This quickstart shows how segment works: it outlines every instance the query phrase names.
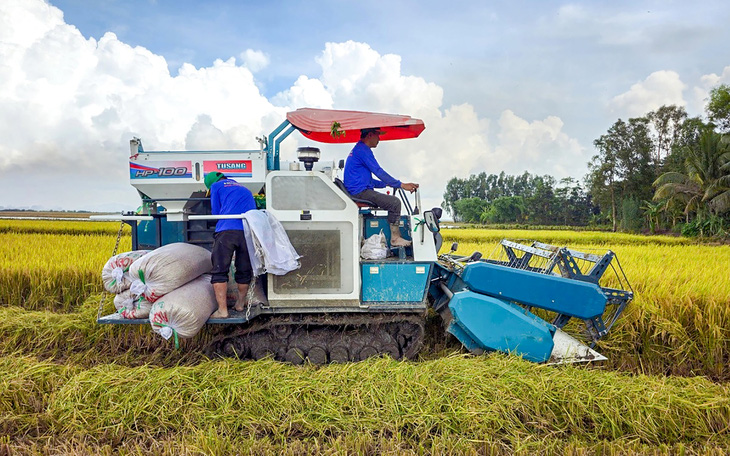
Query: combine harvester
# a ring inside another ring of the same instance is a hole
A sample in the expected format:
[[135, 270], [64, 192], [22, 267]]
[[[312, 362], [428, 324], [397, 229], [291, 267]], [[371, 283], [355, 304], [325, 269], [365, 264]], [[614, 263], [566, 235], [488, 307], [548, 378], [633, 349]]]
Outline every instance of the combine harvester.
[[[606, 359], [590, 347], [607, 333], [634, 295], [612, 251], [596, 256], [534, 242], [523, 244], [504, 240], [494, 258], [484, 259], [479, 252], [466, 257], [456, 255], [456, 243], [448, 254], [437, 255], [442, 243], [439, 229], [440, 208], [423, 211], [416, 191], [413, 203], [402, 189], [397, 192], [408, 215], [401, 215], [401, 236], [412, 241], [411, 247], [391, 249], [391, 256], [381, 260], [361, 260], [360, 250], [363, 240], [382, 231], [390, 239], [386, 214], [373, 209], [369, 202], [353, 200], [338, 177], [344, 165], [319, 161], [319, 149], [311, 147], [298, 148], [298, 161], [280, 162], [280, 143], [295, 130], [310, 140], [326, 143], [353, 143], [359, 140], [359, 129], [379, 127], [386, 132], [380, 138], [385, 141], [418, 137], [425, 127], [422, 121], [407, 116], [304, 108], [288, 113], [285, 121], [267, 137], [259, 139], [260, 150], [172, 151], [145, 151], [139, 138], [131, 139], [130, 182], [137, 189], [150, 213], [108, 217], [131, 224], [133, 250], [152, 249], [174, 242], [192, 243], [211, 249], [217, 216], [211, 216], [210, 202], [205, 196], [204, 176], [218, 170], [249, 188], [255, 194], [265, 194], [265, 209], [282, 223], [296, 251], [301, 255], [301, 268], [281, 276], [267, 274], [258, 283], [265, 293], [266, 302], [240, 313], [231, 309], [229, 319], [208, 319], [209, 344], [206, 349], [208, 355], [258, 359], [269, 355], [281, 361], [321, 363], [355, 361], [386, 353], [396, 359], [414, 358], [423, 346], [425, 319], [430, 307], [442, 316], [446, 329], [474, 354], [496, 350], [516, 354], [535, 362], [574, 362]], [[101, 317], [101, 307], [97, 322], [104, 324], [141, 324], [148, 320], [127, 320], [116, 314]], [[608, 270], [613, 289], [599, 284]], [[567, 334], [570, 329], [581, 341]]]

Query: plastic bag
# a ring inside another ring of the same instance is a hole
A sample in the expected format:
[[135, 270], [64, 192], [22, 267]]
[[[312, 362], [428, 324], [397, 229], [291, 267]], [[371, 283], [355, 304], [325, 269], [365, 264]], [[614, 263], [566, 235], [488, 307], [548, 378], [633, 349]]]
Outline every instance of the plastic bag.
[[380, 234], [374, 234], [365, 240], [361, 249], [361, 257], [364, 259], [368, 259], [372, 260], [377, 259], [383, 259], [387, 257], [388, 250], [386, 243], [386, 238], [381, 229]]
[[282, 225], [271, 213], [263, 211], [249, 211], [244, 214], [243, 222], [246, 229], [246, 240], [254, 276], [258, 276], [265, 272], [276, 275], [283, 275], [300, 267], [299, 255], [292, 245]]

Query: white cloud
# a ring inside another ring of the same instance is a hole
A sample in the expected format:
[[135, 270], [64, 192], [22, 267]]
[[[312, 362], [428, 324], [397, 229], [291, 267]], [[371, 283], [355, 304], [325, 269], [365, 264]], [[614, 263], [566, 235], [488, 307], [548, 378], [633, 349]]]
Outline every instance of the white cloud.
[[186, 149], [190, 150], [233, 149], [233, 147], [226, 136], [222, 131], [212, 124], [212, 120], [210, 116], [206, 115], [200, 115], [187, 134], [185, 139]]
[[[254, 73], [269, 63], [268, 55], [248, 49], [241, 56], [242, 66], [233, 58], [215, 61], [211, 66], [198, 68], [190, 64], [181, 65], [176, 75], [170, 75], [166, 59], [141, 46], [131, 47], [109, 32], [97, 40], [84, 38], [75, 27], [64, 23], [62, 12], [40, 0], [3, 0], [0, 4], [0, 193], [0, 206], [37, 204], [69, 208], [99, 208], [100, 204], [136, 206], [138, 199], [127, 178], [128, 141], [133, 136], [141, 137], [147, 150], [257, 148], [256, 137], [268, 134], [284, 120], [286, 111], [305, 106], [408, 114], [423, 119], [427, 127], [419, 139], [381, 143], [375, 153], [384, 168], [399, 179], [422, 183], [424, 208], [439, 205], [447, 180], [479, 172], [552, 173], [560, 177], [585, 164], [579, 144], [562, 131], [562, 120], [553, 116], [531, 123], [505, 110], [496, 126], [496, 147], [490, 137], [491, 120], [480, 117], [470, 103], [443, 107], [443, 88], [421, 77], [402, 73], [400, 55], [381, 55], [367, 44], [351, 41], [327, 44], [315, 60], [321, 66], [321, 75], [301, 75], [289, 88], [269, 100], [259, 92]], [[345, 158], [351, 145], [322, 146], [324, 161]], [[291, 160], [297, 144], [308, 142], [295, 133], [282, 146], [282, 160]]]
[[501, 115], [499, 121], [498, 143], [495, 148], [495, 152], [491, 158], [495, 162], [499, 164], [497, 168], [502, 169], [509, 174], [520, 174], [525, 171], [535, 174], [550, 174], [558, 179], [571, 176], [577, 178], [582, 178], [581, 172], [585, 169], [586, 158], [584, 156], [585, 151], [576, 139], [570, 137], [562, 131], [563, 121], [558, 117], [550, 116], [543, 120], [530, 122], [517, 116], [511, 110], [506, 110]]
[[711, 89], [721, 84], [730, 84], [730, 66], [725, 66], [720, 75], [713, 73], [705, 75], [701, 77], [698, 85], [693, 87], [688, 98], [688, 108], [693, 112], [703, 112], [706, 105], [709, 99], [709, 94]]
[[720, 84], [730, 82], [730, 65], [723, 68], [723, 72], [719, 75], [712, 73], [708, 75], [703, 75], [701, 78], [701, 82], [702, 86], [709, 89]]
[[636, 117], [641, 116], [664, 105], [671, 105], [686, 106], [683, 96], [683, 92], [686, 86], [680, 79], [679, 75], [673, 71], [662, 70], [654, 72], [644, 80], [631, 86], [630, 90], [613, 98], [609, 103], [609, 107], [620, 116]]
[[400, 56], [388, 54], [382, 56], [365, 43], [349, 41], [343, 43], [326, 43], [324, 51], [316, 60], [322, 69], [321, 82], [334, 99], [334, 108], [405, 113], [418, 117], [438, 115], [443, 99], [443, 89], [435, 84], [426, 82], [423, 78], [403, 75], [401, 71]]
[[334, 101], [331, 95], [319, 79], [311, 79], [302, 74], [295, 82], [293, 86], [287, 90], [276, 95], [272, 100], [276, 105], [283, 106], [287, 106], [293, 109], [302, 107], [321, 108], [332, 108]]
[[[585, 152], [578, 142], [562, 131], [563, 121], [553, 115], [541, 121], [529, 122], [506, 110], [500, 118], [497, 130], [498, 145], [492, 148], [489, 137], [490, 120], [479, 117], [471, 104], [463, 104], [446, 108], [442, 106], [443, 92], [442, 88], [419, 77], [403, 75], [400, 68], [400, 57], [393, 55], [380, 55], [366, 44], [349, 41], [345, 43], [328, 43], [323, 53], [317, 60], [322, 68], [321, 81], [302, 77], [286, 92], [278, 95], [278, 99], [299, 100], [309, 94], [325, 108], [331, 99], [335, 108], [406, 113], [423, 119], [427, 127], [419, 139], [381, 143], [374, 152], [383, 168], [401, 180], [419, 182], [422, 186], [425, 208], [440, 204], [446, 183], [453, 177], [466, 177], [470, 174], [479, 172], [498, 173], [503, 170], [516, 175], [526, 171], [539, 174], [552, 174], [558, 178], [572, 176], [581, 178], [585, 171]], [[339, 159], [346, 155], [340, 151]]]
[[265, 68], [269, 65], [270, 61], [269, 56], [261, 51], [252, 50], [251, 48], [246, 50], [239, 55], [243, 62], [243, 66], [247, 67], [251, 72], [255, 73]]

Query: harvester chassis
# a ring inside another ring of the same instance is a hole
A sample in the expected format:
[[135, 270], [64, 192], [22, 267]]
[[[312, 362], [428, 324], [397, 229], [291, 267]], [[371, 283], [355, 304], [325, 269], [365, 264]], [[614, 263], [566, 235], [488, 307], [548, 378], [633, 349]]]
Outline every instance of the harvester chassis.
[[297, 314], [261, 316], [247, 324], [222, 326], [203, 350], [208, 357], [229, 357], [241, 359], [261, 359], [267, 357], [299, 365], [307, 361], [313, 364], [323, 364], [331, 362], [346, 362], [363, 360], [372, 356], [388, 355], [395, 359], [414, 359], [423, 345], [425, 321], [424, 314], [373, 314], [340, 313], [336, 314]]

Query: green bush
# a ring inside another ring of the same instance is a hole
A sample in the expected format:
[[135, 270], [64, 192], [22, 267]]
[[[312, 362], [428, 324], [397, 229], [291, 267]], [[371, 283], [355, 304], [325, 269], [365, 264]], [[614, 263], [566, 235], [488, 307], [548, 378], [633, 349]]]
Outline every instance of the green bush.
[[630, 198], [622, 201], [622, 210], [621, 229], [626, 232], [637, 233], [641, 231], [644, 226], [644, 218], [640, 208], [640, 201]]

